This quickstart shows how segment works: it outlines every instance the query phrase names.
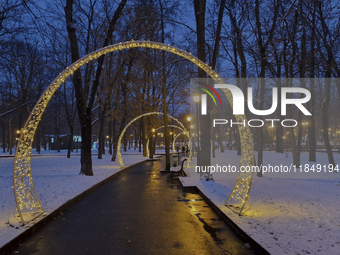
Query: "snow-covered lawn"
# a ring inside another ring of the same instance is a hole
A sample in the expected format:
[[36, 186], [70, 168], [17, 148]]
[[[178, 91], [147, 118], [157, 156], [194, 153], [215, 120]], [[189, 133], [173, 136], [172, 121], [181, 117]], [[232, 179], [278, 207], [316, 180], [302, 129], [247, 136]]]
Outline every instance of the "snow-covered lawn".
[[[107, 154], [103, 155], [103, 159], [99, 160], [96, 154], [92, 156], [94, 176], [90, 176], [79, 175], [80, 167], [80, 156], [71, 156], [71, 158], [66, 158], [66, 150], [59, 153], [52, 151], [41, 151], [42, 156], [31, 157], [31, 166], [34, 185], [39, 199], [44, 209], [47, 213], [54, 210], [69, 200], [91, 187], [115, 173], [122, 170], [117, 161], [111, 162], [111, 156]], [[12, 176], [14, 157], [6, 158], [0, 157], [0, 248], [2, 246], [25, 230], [24, 228], [17, 229], [10, 227], [7, 223], [10, 218], [14, 215], [16, 207], [12, 188], [13, 184]], [[132, 150], [125, 153], [122, 151], [122, 157], [126, 166], [131, 165], [146, 159], [136, 150]], [[33, 150], [31, 154], [35, 154]]]
[[[322, 173], [310, 172], [296, 173], [287, 174], [267, 173], [261, 178], [254, 176], [250, 197], [251, 207], [246, 207], [244, 216], [239, 216], [229, 208], [225, 207], [225, 203], [230, 194], [235, 182], [236, 174], [222, 173], [213, 174], [214, 181], [200, 180], [199, 173], [195, 173], [195, 167], [188, 168], [191, 177], [180, 177], [185, 186], [196, 186], [231, 219], [248, 234], [272, 254], [323, 254], [332, 255], [340, 254], [340, 173]], [[272, 152], [264, 152], [264, 165], [290, 166], [292, 162], [292, 155], [278, 154]], [[216, 152], [216, 158], [212, 159], [212, 165], [234, 165], [239, 166], [240, 158], [235, 151], [227, 151], [223, 153]], [[308, 153], [302, 153], [301, 158], [301, 164], [315, 164], [328, 165], [327, 155], [323, 153], [317, 153], [317, 163], [308, 163]], [[334, 153], [336, 164], [340, 164], [340, 154]], [[195, 158], [193, 158], [192, 166], [195, 166]]]
[[[248, 234], [272, 254], [324, 254], [331, 255], [340, 254], [340, 173], [304, 173], [294, 173], [288, 174], [266, 173], [263, 178], [258, 178], [254, 173], [254, 180], [250, 195], [251, 207], [246, 207], [244, 216], [239, 216], [224, 205], [235, 183], [236, 174], [224, 173], [213, 173], [214, 181], [200, 180], [199, 175], [194, 168], [189, 168], [190, 177], [180, 177], [185, 186], [196, 186], [208, 197], [229, 217]], [[98, 160], [96, 155], [93, 155], [94, 176], [90, 177], [79, 175], [80, 163], [80, 157], [75, 155], [69, 159], [65, 158], [66, 152], [57, 153], [53, 151], [46, 152], [42, 151], [43, 156], [32, 157], [32, 174], [36, 191], [45, 211], [50, 212], [97, 183], [120, 170], [117, 162], [111, 162], [108, 154], [104, 155], [102, 160]], [[15, 229], [6, 224], [15, 211], [15, 203], [12, 188], [12, 180], [13, 158], [0, 158], [0, 247], [22, 232], [24, 228]], [[212, 165], [229, 165], [239, 166], [240, 158], [235, 151], [227, 151], [223, 153], [216, 152], [216, 158], [212, 159]], [[271, 152], [264, 152], [264, 164], [291, 166], [292, 161], [292, 155], [278, 154]], [[126, 166], [145, 160], [138, 151], [132, 150], [122, 155]], [[317, 153], [317, 164], [328, 165], [327, 155], [323, 153]], [[308, 164], [308, 154], [301, 154], [301, 165]], [[340, 165], [340, 154], [334, 153], [336, 163]], [[194, 159], [191, 165], [195, 165], [195, 157]]]

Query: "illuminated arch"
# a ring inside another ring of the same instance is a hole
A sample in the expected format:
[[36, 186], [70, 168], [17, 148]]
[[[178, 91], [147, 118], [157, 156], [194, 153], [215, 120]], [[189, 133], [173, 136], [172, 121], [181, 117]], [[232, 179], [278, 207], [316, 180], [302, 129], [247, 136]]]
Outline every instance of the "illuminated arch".
[[[170, 127], [173, 128], [177, 128], [181, 130], [182, 131], [184, 131], [182, 128], [175, 125], [168, 125], [169, 129]], [[165, 125], [164, 125], [162, 126], [161, 126], [155, 129], [155, 131], [159, 130], [165, 127]]]
[[[187, 166], [189, 166], [191, 161], [192, 155], [192, 144], [189, 132], [186, 131], [179, 127], [175, 125], [168, 125], [168, 127], [170, 127], [177, 128], [181, 130], [181, 134], [184, 133], [185, 133], [188, 138], [189, 142], [188, 141], [189, 157], [187, 161]], [[175, 148], [175, 140], [177, 136], [173, 139], [172, 146], [172, 148], [174, 152], [176, 151]], [[166, 126], [162, 126], [158, 128], [157, 127], [156, 131], [160, 129], [165, 127]]]
[[[72, 64], [59, 74], [46, 89], [31, 112], [21, 132], [16, 151], [13, 169], [13, 186], [17, 209], [22, 224], [25, 224], [24, 216], [23, 214], [25, 210], [31, 212], [35, 210], [43, 214], [43, 209], [37, 197], [32, 180], [30, 158], [31, 160], [31, 150], [35, 132], [48, 103], [55, 92], [67, 78], [82, 66], [99, 57], [108, 53], [133, 48], [147, 48], [165, 51], [178, 55], [190, 61], [206, 72], [218, 84], [224, 84], [223, 80], [215, 71], [202, 61], [187, 52], [171, 46], [156, 42], [144, 41], [131, 41], [122, 43], [111, 45], [93, 52], [85, 56]], [[233, 190], [229, 198], [227, 204], [232, 197], [241, 202], [241, 212], [247, 200], [251, 186], [252, 178], [252, 173], [240, 173], [237, 179]], [[247, 126], [238, 125], [240, 134], [242, 155], [241, 156], [241, 165], [253, 165], [253, 150], [252, 139], [249, 127]], [[229, 90], [223, 89], [230, 104], [233, 105], [233, 100], [232, 95]], [[235, 115], [237, 122], [243, 122], [245, 115]]]
[[[179, 128], [177, 129], [181, 130], [181, 134], [184, 133], [185, 133], [188, 138], [189, 141], [188, 145], [190, 153], [189, 157], [187, 165], [188, 163], [188, 167], [189, 165], [192, 154], [191, 153], [192, 153], [191, 146], [191, 141], [189, 132], [186, 131], [179, 127], [175, 125], [168, 125], [168, 127]], [[175, 151], [176, 151], [175, 147], [175, 143], [177, 136], [173, 139], [172, 144], [172, 150]], [[162, 127], [156, 128], [156, 131], [160, 129], [166, 127], [164, 126], [160, 126]]]
[[[175, 125], [168, 125], [168, 127], [170, 127], [177, 128], [181, 130], [181, 134], [182, 133], [185, 131], [183, 129]], [[174, 145], [174, 140], [175, 140], [174, 138], [172, 145], [173, 152], [174, 151], [176, 151]], [[162, 126], [157, 128], [156, 131], [165, 127], [164, 125]], [[190, 138], [190, 137], [189, 133], [186, 133], [188, 137], [189, 140]]]
[[[132, 123], [141, 118], [146, 116], [153, 115], [165, 115], [161, 112], [148, 112], [150, 113], [145, 113], [138, 116], [129, 122], [125, 127], [121, 133], [118, 140], [117, 145], [117, 155], [119, 164], [123, 167], [125, 166], [121, 155], [121, 141], [127, 129]], [[177, 122], [185, 132], [187, 132], [183, 124], [177, 119], [169, 115], [167, 117]]]
[[[173, 144], [175, 144], [176, 140], [180, 135], [185, 134], [185, 132], [181, 132], [175, 136], [173, 140]], [[188, 137], [189, 141], [190, 144], [190, 137]]]

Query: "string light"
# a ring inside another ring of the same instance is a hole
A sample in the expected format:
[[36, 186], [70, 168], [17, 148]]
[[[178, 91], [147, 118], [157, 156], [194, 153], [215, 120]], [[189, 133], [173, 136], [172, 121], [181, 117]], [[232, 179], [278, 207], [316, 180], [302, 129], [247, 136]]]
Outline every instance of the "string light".
[[[168, 125], [169, 128], [177, 128], [181, 130], [182, 131], [181, 134], [186, 131], [183, 130], [183, 129], [175, 125]], [[177, 151], [175, 149], [175, 137], [173, 140], [172, 147], [173, 151]], [[157, 130], [161, 129], [165, 127], [165, 125], [159, 127], [155, 130]], [[188, 139], [190, 139], [190, 137], [187, 133]]]
[[[175, 125], [168, 125], [169, 128], [177, 128], [181, 130], [182, 132], [180, 134], [184, 133], [185, 131], [181, 128]], [[162, 126], [161, 126], [157, 128], [152, 130], [153, 132], [157, 132], [160, 129], [164, 128], [166, 126], [164, 125]], [[149, 150], [147, 149], [146, 152], [146, 157], [148, 157], [149, 159], [150, 155]], [[146, 148], [147, 148], [149, 148], [149, 138], [147, 139]], [[173, 144], [173, 151], [175, 151], [174, 146], [174, 141]], [[187, 135], [189, 139], [191, 138], [189, 137], [191, 136]], [[174, 140], [178, 137], [176, 136], [177, 137], [173, 140], [176, 141]], [[189, 165], [189, 160], [188, 163]], [[191, 148], [190, 146], [189, 148]]]
[[[91, 53], [85, 56], [72, 64], [57, 76], [47, 88], [39, 99], [29, 116], [23, 128], [20, 133], [14, 161], [13, 172], [13, 186], [17, 209], [22, 224], [26, 224], [23, 214], [25, 210], [43, 213], [44, 211], [37, 197], [34, 187], [31, 172], [31, 164], [30, 164], [32, 144], [35, 132], [48, 103], [55, 92], [67, 78], [82, 66], [99, 57], [108, 53], [133, 48], [147, 48], [165, 51], [178, 55], [190, 61], [206, 72], [218, 84], [224, 84], [223, 80], [216, 72], [203, 62], [189, 53], [174, 47], [157, 42], [145, 41], [130, 41], [122, 43], [111, 45]], [[249, 127], [244, 127], [238, 124], [241, 143], [241, 166], [253, 165], [253, 150], [252, 139]], [[239, 173], [236, 183], [240, 186], [237, 190], [235, 186], [226, 204], [228, 205], [230, 198], [242, 201], [241, 213], [247, 199], [251, 187], [252, 173]], [[229, 101], [232, 106], [232, 96], [229, 90], [222, 89]], [[246, 116], [236, 115], [237, 121], [243, 121]]]
[[177, 139], [180, 135], [184, 134], [188, 137], [189, 141], [190, 144], [190, 136], [186, 133], [184, 132], [186, 131], [183, 131], [181, 132], [175, 136], [175, 138], [173, 140], [173, 149], [175, 152], [174, 145]]
[[[175, 125], [168, 125], [168, 127], [171, 127], [180, 129], [182, 132], [179, 134], [185, 133], [188, 138], [189, 142], [188, 144], [189, 152], [189, 157], [187, 161], [187, 166], [190, 166], [191, 159], [192, 153], [192, 145], [189, 132]], [[173, 140], [172, 144], [172, 148], [174, 152], [176, 151], [175, 148], [175, 141], [177, 137], [177, 135]], [[162, 126], [156, 129], [157, 130], [161, 129], [165, 127], [165, 125]]]
[[[165, 115], [161, 112], [148, 112], [150, 113], [145, 113], [138, 116], [129, 122], [125, 127], [121, 133], [118, 140], [117, 145], [117, 156], [119, 164], [123, 167], [125, 167], [121, 154], [121, 142], [125, 133], [127, 129], [132, 123], [141, 118], [145, 116], [156, 115]], [[187, 131], [182, 123], [177, 119], [169, 115], [167, 117], [175, 121], [180, 125], [183, 130], [187, 132]]]

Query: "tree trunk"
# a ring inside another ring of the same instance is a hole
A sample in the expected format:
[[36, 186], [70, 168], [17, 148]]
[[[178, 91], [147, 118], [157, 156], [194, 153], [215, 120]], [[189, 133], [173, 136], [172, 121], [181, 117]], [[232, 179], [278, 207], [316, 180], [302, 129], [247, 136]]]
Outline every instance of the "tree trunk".
[[309, 119], [310, 120], [308, 132], [309, 152], [309, 161], [312, 162], [316, 162], [316, 139], [315, 120], [315, 92], [314, 75], [314, 71], [313, 74], [310, 84], [311, 99], [309, 103], [310, 107], [309, 108], [311, 115]]
[[[240, 27], [239, 28], [240, 24], [236, 19], [235, 14], [236, 13], [235, 6], [235, 0], [231, 0], [233, 1], [230, 1], [228, 10], [231, 24], [233, 28], [233, 34], [235, 37], [235, 43], [233, 46], [235, 52], [236, 58], [235, 56], [235, 61], [237, 61], [237, 54], [239, 58], [241, 63], [240, 67], [241, 71], [239, 74], [238, 65], [237, 65], [236, 69], [237, 73], [236, 77], [238, 78], [240, 77], [245, 79], [241, 79], [241, 84], [240, 86], [243, 91], [244, 97], [244, 98], [248, 98], [247, 96], [248, 92], [247, 87], [247, 83], [245, 78], [247, 77], [247, 64], [245, 55], [244, 51], [242, 35], [242, 31]], [[248, 120], [250, 117], [249, 111], [248, 109], [246, 99], [244, 102], [245, 115]]]
[[12, 149], [13, 149], [13, 145], [12, 130], [12, 117], [10, 114], [9, 121], [9, 131], [8, 129], [9, 135], [9, 154], [11, 155], [13, 154]]
[[141, 134], [142, 138], [143, 152], [143, 157], [146, 157], [147, 156], [146, 139], [146, 123], [144, 119], [144, 117], [142, 117], [141, 120], [142, 136]]
[[68, 126], [70, 127], [70, 134], [68, 148], [67, 158], [70, 158], [72, 147], [73, 149], [73, 138], [74, 130], [73, 125]]
[[[264, 80], [265, 76], [266, 60], [266, 56], [265, 52], [266, 50], [263, 44], [262, 37], [262, 31], [260, 19], [259, 8], [259, 1], [257, 0], [255, 2], [255, 10], [256, 24], [258, 36], [258, 47], [260, 54], [260, 92], [259, 105], [258, 110], [263, 110], [264, 103], [265, 89], [265, 82]], [[263, 164], [263, 127], [258, 127], [257, 130], [258, 137], [257, 142], [258, 160], [257, 164], [259, 166]], [[257, 173], [257, 176], [262, 177], [263, 175], [262, 169], [260, 170], [262, 171]], [[259, 115], [258, 119], [263, 119], [263, 117]]]
[[[334, 169], [335, 167], [335, 163], [333, 155], [331, 146], [329, 140], [328, 134], [329, 130], [328, 131], [329, 123], [329, 106], [330, 98], [331, 84], [331, 80], [328, 78], [325, 79], [325, 97], [323, 102], [322, 103], [322, 124], [323, 132], [322, 130], [324, 145], [326, 149], [329, 162], [329, 164], [332, 164]], [[326, 77], [331, 77], [330, 76], [330, 71], [326, 71]], [[330, 69], [330, 65], [328, 68]]]
[[222, 136], [221, 132], [219, 128], [217, 128], [218, 141], [221, 153], [225, 152], [224, 151], [224, 146], [222, 140]]
[[[166, 52], [162, 51], [162, 80], [161, 78], [162, 86], [163, 107], [164, 118], [165, 134], [165, 149], [166, 159], [165, 170], [169, 170], [170, 172], [170, 141], [169, 137], [168, 120], [168, 116], [167, 111], [168, 113], [167, 104], [167, 100], [166, 87], [167, 81], [166, 70], [166, 66], [165, 53]], [[162, 3], [163, 2], [159, 1], [160, 5], [161, 15], [161, 42], [164, 43], [165, 41], [165, 34], [164, 15]]]
[[[81, 134], [82, 138], [81, 147], [81, 173], [88, 176], [93, 176], [92, 165], [92, 157], [91, 153], [92, 143], [92, 131], [91, 118], [86, 116], [86, 117], [81, 119]], [[91, 116], [91, 114], [88, 115]]]
[[298, 121], [297, 141], [297, 148], [296, 153], [298, 160], [299, 164], [300, 162], [301, 150], [302, 132], [303, 132], [302, 125], [302, 113], [303, 112], [299, 111], [298, 116], [297, 123]]
[[[283, 126], [280, 124], [276, 125], [276, 153], [283, 153], [283, 131], [284, 133]], [[281, 114], [281, 90], [282, 86], [281, 77], [281, 65], [279, 65], [278, 70], [277, 89], [278, 87], [278, 100], [277, 115], [280, 122], [283, 120], [283, 116]]]
[[315, 2], [314, 0], [314, 5], [312, 19], [312, 36], [310, 54], [311, 58], [310, 65], [310, 78], [311, 76], [310, 87], [311, 99], [309, 102], [309, 110], [311, 114], [309, 118], [310, 121], [309, 126], [308, 132], [309, 152], [309, 161], [312, 162], [316, 162], [316, 140], [315, 119], [315, 86], [314, 82], [315, 72], [315, 43], [314, 38], [316, 38], [315, 15]]
[[112, 132], [113, 134], [112, 129], [112, 122], [110, 119], [109, 124], [109, 154], [112, 155]]
[[123, 151], [126, 152], [127, 152], [127, 136], [125, 133], [123, 140]]
[[142, 134], [143, 130], [142, 132], [143, 128], [142, 123], [142, 119], [140, 120], [139, 131], [139, 136], [138, 134], [139, 140], [138, 138], [139, 146], [139, 152], [141, 152], [142, 146]]
[[151, 132], [150, 131], [149, 140], [149, 149], [148, 147], [149, 151], [149, 158], [152, 159], [153, 159], [153, 136]]
[[215, 158], [215, 136], [216, 138], [215, 128], [212, 127], [211, 130], [211, 141], [212, 145], [211, 143], [212, 151], [212, 157]]
[[[211, 135], [210, 137], [211, 130], [211, 126], [206, 123], [211, 123], [210, 118], [210, 104], [208, 100], [207, 107], [207, 115], [200, 115], [200, 130], [202, 134], [200, 138], [200, 143], [201, 147], [199, 151], [198, 164], [201, 166], [211, 166]], [[206, 4], [206, 0], [194, 0], [194, 7], [196, 24], [197, 40], [197, 54], [198, 58], [205, 63], [206, 61], [206, 53], [205, 48], [206, 44], [205, 39], [205, 22]], [[198, 68], [198, 78], [206, 78], [206, 73], [202, 69]], [[210, 173], [208, 174], [200, 172], [200, 178], [205, 178], [208, 180], [212, 177]]]
[[[105, 55], [103, 55], [98, 58], [98, 64], [93, 84], [88, 98], [85, 92], [89, 90], [89, 86], [88, 82], [84, 92], [84, 89], [82, 85], [81, 74], [79, 69], [74, 72], [73, 79], [73, 86], [74, 84], [77, 103], [78, 112], [81, 128], [82, 141], [81, 166], [81, 173], [92, 176], [93, 174], [91, 152], [92, 144], [91, 138], [92, 134], [91, 119], [91, 112], [99, 84], [101, 74]], [[78, 61], [79, 57], [78, 39], [77, 38], [73, 17], [73, 6], [74, 0], [67, 0], [66, 3], [65, 12], [68, 36], [70, 42], [72, 62]], [[103, 46], [103, 47], [107, 47], [112, 38], [114, 29], [118, 19], [126, 4], [126, 0], [122, 0], [116, 10], [113, 17], [110, 22], [109, 26]]]
[[[99, 139], [98, 157], [98, 159], [102, 159], [102, 155], [105, 154], [105, 136], [104, 132], [105, 118], [105, 109], [104, 109], [103, 109], [100, 114], [99, 119], [100, 117], [100, 122], [99, 135], [98, 133]], [[105, 106], [103, 107], [105, 108]]]
[[[116, 126], [116, 119], [114, 119], [112, 125], [112, 144], [113, 150], [112, 154], [111, 161], [115, 161], [117, 153], [117, 143]], [[120, 135], [119, 133], [118, 135]]]
[[6, 151], [6, 133], [5, 124], [5, 120], [3, 120], [2, 125], [2, 145], [3, 153], [7, 152]]

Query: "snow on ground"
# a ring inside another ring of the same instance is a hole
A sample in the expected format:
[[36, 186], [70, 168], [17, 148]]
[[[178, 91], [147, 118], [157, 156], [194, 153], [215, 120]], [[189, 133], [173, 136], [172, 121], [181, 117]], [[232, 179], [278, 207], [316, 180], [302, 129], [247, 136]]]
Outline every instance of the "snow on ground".
[[[33, 156], [31, 159], [31, 165], [33, 181], [37, 195], [41, 203], [43, 208], [47, 213], [54, 210], [69, 200], [91, 187], [115, 173], [122, 170], [117, 161], [111, 162], [111, 156], [107, 154], [103, 155], [103, 159], [99, 160], [95, 154], [92, 157], [94, 176], [89, 176], [79, 175], [80, 167], [80, 158], [79, 154], [66, 158], [66, 151], [62, 151], [58, 153], [54, 151], [42, 151], [40, 156]], [[12, 176], [14, 157], [0, 157], [0, 247], [2, 246], [25, 230], [24, 228], [17, 229], [10, 227], [7, 223], [10, 218], [14, 216], [16, 207], [12, 188], [13, 184]], [[122, 157], [125, 165], [128, 166], [146, 159], [136, 150], [131, 150], [126, 152], [122, 152]], [[36, 154], [33, 150], [31, 154]], [[94, 149], [93, 153], [98, 152]]]
[[[229, 217], [248, 234], [272, 254], [324, 254], [331, 255], [340, 254], [340, 173], [318, 173], [309, 171], [309, 173], [299, 173], [299, 169], [294, 173], [265, 173], [263, 178], [258, 178], [254, 173], [254, 180], [250, 194], [251, 206], [246, 207], [244, 216], [239, 216], [229, 208], [225, 207], [225, 203], [234, 185], [237, 173], [213, 173], [213, 181], [200, 180], [199, 173], [195, 173], [195, 169], [191, 166], [188, 170], [190, 177], [180, 177], [185, 186], [196, 186]], [[80, 163], [79, 153], [74, 153], [69, 160], [65, 157], [66, 152], [42, 151], [42, 156], [32, 156], [32, 174], [35, 187], [39, 198], [45, 211], [50, 212], [87, 189], [121, 169], [116, 162], [110, 162], [110, 155], [103, 155], [103, 159], [99, 160], [93, 154], [93, 166], [95, 175], [91, 177], [79, 175]], [[8, 154], [0, 154], [0, 243], [0, 247], [22, 232], [24, 228], [15, 229], [6, 224], [15, 211], [15, 203], [12, 188], [12, 181], [13, 157], [9, 158], [1, 157]], [[216, 158], [212, 158], [212, 166], [223, 165], [239, 166], [240, 158], [235, 151], [227, 151], [223, 153], [216, 152]], [[264, 152], [264, 164], [290, 167], [293, 155], [279, 154], [272, 152]], [[122, 155], [126, 166], [145, 160], [137, 150], [131, 150]], [[323, 153], [317, 153], [317, 164], [328, 165], [327, 155]], [[312, 165], [308, 161], [308, 154], [303, 153], [301, 157], [301, 163]], [[336, 164], [340, 164], [340, 154], [334, 153]], [[191, 165], [196, 165], [194, 157]], [[37, 154], [33, 150], [31, 154]]]
[[[200, 180], [199, 176], [194, 167], [196, 159], [194, 157], [192, 165], [188, 170], [190, 177], [180, 177], [185, 186], [196, 186], [215, 204], [242, 229], [272, 254], [323, 254], [332, 255], [340, 254], [340, 173], [318, 173], [309, 171], [309, 173], [299, 173], [300, 169], [291, 174], [267, 173], [261, 178], [254, 176], [250, 197], [251, 206], [246, 207], [244, 216], [239, 216], [225, 205], [234, 185], [237, 173], [213, 173], [213, 181]], [[216, 158], [212, 158], [212, 166], [221, 165], [229, 165], [239, 166], [241, 157], [236, 155], [236, 151], [227, 151], [223, 153], [216, 152]], [[292, 155], [280, 154], [273, 152], [264, 152], [264, 165], [289, 166], [292, 162]], [[317, 164], [328, 165], [327, 153], [317, 153]], [[308, 163], [308, 154], [304, 152], [301, 156], [301, 165], [308, 164], [311, 168], [313, 163]], [[340, 164], [340, 154], [334, 153], [336, 164]]]

